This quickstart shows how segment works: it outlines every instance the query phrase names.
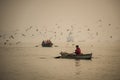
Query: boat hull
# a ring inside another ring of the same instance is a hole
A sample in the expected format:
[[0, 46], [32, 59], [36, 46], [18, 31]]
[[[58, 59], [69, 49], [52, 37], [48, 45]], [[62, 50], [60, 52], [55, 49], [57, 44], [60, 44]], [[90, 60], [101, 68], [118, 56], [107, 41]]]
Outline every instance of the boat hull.
[[43, 48], [44, 47], [52, 47], [53, 44], [41, 44]]
[[71, 53], [61, 52], [60, 54], [62, 55], [58, 57], [60, 58], [64, 58], [75, 59], [91, 59], [92, 57], [92, 53], [85, 54], [77, 55], [75, 53]]

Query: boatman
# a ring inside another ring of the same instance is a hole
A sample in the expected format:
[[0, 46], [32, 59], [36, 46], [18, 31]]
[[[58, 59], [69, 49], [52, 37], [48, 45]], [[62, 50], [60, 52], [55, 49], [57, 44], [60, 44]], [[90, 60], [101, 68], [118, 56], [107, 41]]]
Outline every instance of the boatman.
[[81, 50], [77, 44], [76, 47], [75, 54], [78, 55], [82, 54], [81, 51]]

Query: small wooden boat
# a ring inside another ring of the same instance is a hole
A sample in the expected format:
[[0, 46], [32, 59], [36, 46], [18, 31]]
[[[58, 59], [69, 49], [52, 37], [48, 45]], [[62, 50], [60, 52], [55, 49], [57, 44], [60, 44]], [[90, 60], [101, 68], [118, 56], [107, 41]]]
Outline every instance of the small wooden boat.
[[59, 53], [62, 55], [55, 58], [62, 58], [75, 59], [91, 59], [92, 57], [92, 53], [85, 54], [77, 55], [74, 53], [61, 52]]

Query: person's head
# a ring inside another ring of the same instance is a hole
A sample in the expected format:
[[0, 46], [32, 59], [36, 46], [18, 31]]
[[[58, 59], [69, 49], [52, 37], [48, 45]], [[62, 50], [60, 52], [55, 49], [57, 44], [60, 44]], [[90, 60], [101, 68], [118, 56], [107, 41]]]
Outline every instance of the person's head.
[[79, 45], [76, 45], [76, 48], [79, 48]]

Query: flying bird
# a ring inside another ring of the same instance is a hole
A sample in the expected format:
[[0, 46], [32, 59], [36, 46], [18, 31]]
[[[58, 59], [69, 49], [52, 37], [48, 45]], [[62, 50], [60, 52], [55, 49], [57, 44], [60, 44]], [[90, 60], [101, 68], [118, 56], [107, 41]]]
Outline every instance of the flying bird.
[[14, 36], [12, 35], [8, 38], [11, 39], [11, 38], [14, 39]]

